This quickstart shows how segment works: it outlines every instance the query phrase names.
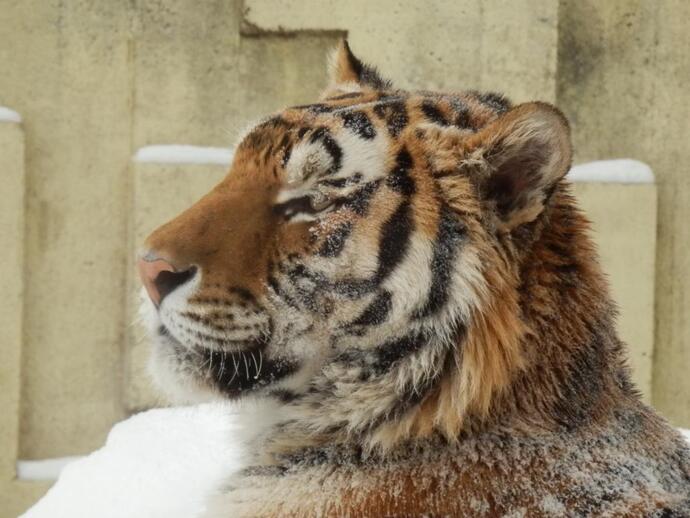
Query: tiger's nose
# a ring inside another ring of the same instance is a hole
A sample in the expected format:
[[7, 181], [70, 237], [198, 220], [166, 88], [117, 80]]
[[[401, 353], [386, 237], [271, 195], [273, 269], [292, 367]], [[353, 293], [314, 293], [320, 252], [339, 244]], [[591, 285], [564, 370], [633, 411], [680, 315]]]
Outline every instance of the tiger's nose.
[[140, 258], [137, 263], [137, 267], [143, 284], [150, 298], [157, 307], [162, 303], [163, 299], [177, 288], [185, 283], [193, 277], [197, 269], [193, 266], [188, 268], [182, 269], [177, 268], [172, 264], [166, 260], [158, 257], [151, 253], [148, 253]]

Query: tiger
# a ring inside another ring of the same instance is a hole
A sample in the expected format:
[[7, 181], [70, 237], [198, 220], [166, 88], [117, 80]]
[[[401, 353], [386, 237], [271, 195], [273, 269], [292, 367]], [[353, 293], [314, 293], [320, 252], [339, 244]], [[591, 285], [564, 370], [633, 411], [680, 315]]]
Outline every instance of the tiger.
[[152, 340], [151, 366], [155, 380], [176, 401], [194, 402], [214, 399], [239, 401], [243, 431], [231, 440], [244, 453], [242, 464], [208, 502], [205, 517], [343, 517], [690, 516], [690, 450], [680, 434], [643, 402], [631, 379], [625, 349], [616, 332], [616, 311], [590, 235], [590, 224], [578, 208], [566, 176], [573, 160], [569, 124], [557, 107], [539, 101], [513, 105], [503, 94], [472, 92], [402, 91], [357, 57], [343, 40], [331, 56], [329, 83], [318, 102], [290, 107], [260, 120], [239, 139], [227, 176], [201, 200], [147, 237], [138, 262], [144, 294], [141, 310]]

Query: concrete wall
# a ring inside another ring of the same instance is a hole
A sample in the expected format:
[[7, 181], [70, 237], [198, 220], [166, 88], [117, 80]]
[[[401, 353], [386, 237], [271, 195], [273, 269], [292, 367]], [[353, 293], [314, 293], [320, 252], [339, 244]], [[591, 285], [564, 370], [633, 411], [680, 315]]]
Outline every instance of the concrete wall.
[[[0, 205], [0, 244], [17, 251], [14, 260], [2, 265], [2, 293], [23, 293], [20, 303], [0, 302], [0, 328], [0, 409], [18, 422], [0, 430], [0, 467], [2, 480], [12, 479], [12, 458], [36, 459], [84, 453], [100, 445], [113, 422], [156, 401], [142, 370], [146, 352], [134, 325], [134, 281], [131, 276], [135, 244], [150, 229], [196, 198], [223, 172], [220, 166], [181, 166], [135, 163], [130, 158], [142, 145], [179, 143], [229, 147], [242, 127], [267, 112], [313, 99], [325, 82], [325, 53], [347, 32], [354, 50], [403, 86], [422, 88], [470, 88], [502, 90], [518, 101], [536, 98], [559, 103], [572, 119], [578, 160], [627, 155], [651, 163], [659, 178], [659, 248], [654, 248], [655, 187], [577, 186], [577, 192], [595, 220], [602, 255], [622, 308], [622, 336], [632, 344], [636, 378], [649, 398], [678, 424], [690, 425], [689, 384], [680, 372], [690, 359], [687, 300], [690, 289], [690, 252], [684, 223], [690, 215], [690, 183], [680, 164], [687, 163], [688, 105], [688, 5], [681, 0], [610, 2], [558, 0], [434, 0], [429, 2], [305, 0], [156, 0], [140, 2], [34, 0], [2, 3], [0, 19], [0, 103], [23, 113], [24, 125], [0, 123], [0, 174], [18, 170], [4, 164], [17, 157], [17, 135], [23, 132], [25, 184], [18, 172], [2, 185], [12, 203]], [[13, 483], [14, 509], [20, 508], [47, 486]], [[656, 312], [652, 314], [654, 275], [656, 249]], [[17, 231], [21, 208], [25, 206], [23, 231]], [[6, 138], [13, 138], [13, 152], [6, 152]], [[9, 508], [0, 499], [0, 517]], [[652, 332], [656, 343], [652, 359]]]

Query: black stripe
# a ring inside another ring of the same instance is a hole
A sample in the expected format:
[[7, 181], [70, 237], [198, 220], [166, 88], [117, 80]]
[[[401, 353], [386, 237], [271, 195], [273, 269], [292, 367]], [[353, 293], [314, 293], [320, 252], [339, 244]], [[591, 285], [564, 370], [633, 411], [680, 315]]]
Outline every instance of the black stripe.
[[367, 214], [370, 203], [373, 196], [376, 192], [381, 184], [380, 180], [367, 183], [344, 199], [342, 204], [354, 212], [358, 215], [363, 216]]
[[449, 97], [449, 102], [454, 115], [453, 115], [451, 124], [462, 129], [471, 129], [476, 132], [476, 128], [472, 121], [470, 111], [466, 104], [462, 99], [455, 97]]
[[396, 162], [394, 168], [389, 174], [386, 179], [386, 183], [388, 187], [406, 196], [410, 196], [415, 193], [415, 186], [413, 178], [409, 175], [413, 165], [413, 159], [405, 146], [398, 153], [396, 157]]
[[279, 284], [276, 278], [269, 274], [267, 281], [268, 286], [272, 289], [278, 298], [282, 300], [286, 304], [294, 309], [301, 309], [297, 303], [290, 295], [285, 292]]
[[318, 255], [325, 257], [336, 257], [341, 253], [351, 232], [353, 227], [352, 222], [348, 221], [340, 225], [327, 236], [318, 250]]
[[293, 217], [295, 215], [301, 213], [313, 214], [317, 212], [312, 206], [312, 199], [308, 196], [301, 196], [299, 197], [290, 199], [282, 203], [274, 205], [272, 210], [277, 215], [287, 218]]
[[360, 84], [365, 84], [379, 90], [383, 90], [391, 87], [390, 82], [380, 77], [376, 68], [367, 65], [360, 61], [352, 52], [347, 43], [344, 46], [349, 65], [356, 75]]
[[376, 131], [368, 116], [364, 112], [357, 110], [355, 111], [350, 110], [337, 113], [344, 120], [344, 126], [352, 131], [362, 138], [368, 140], [373, 139], [376, 135]]
[[475, 97], [478, 101], [500, 114], [505, 112], [511, 107], [512, 103], [504, 95], [494, 92], [481, 92], [473, 91], [469, 93]]
[[328, 179], [320, 181], [319, 185], [335, 188], [341, 188], [345, 187], [348, 183], [349, 178], [339, 178], [337, 179]]
[[320, 113], [327, 113], [333, 111], [336, 107], [329, 105], [321, 103], [313, 103], [315, 104], [300, 105], [287, 108], [293, 110], [307, 110], [313, 113], [319, 114]]
[[390, 292], [386, 290], [382, 290], [376, 297], [357, 318], [346, 327], [358, 327], [379, 325], [385, 321], [392, 308], [392, 296]]
[[419, 350], [428, 343], [428, 339], [419, 333], [415, 333], [385, 342], [377, 347], [375, 351], [376, 358], [373, 365], [374, 371], [378, 374], [388, 371], [395, 363]]
[[466, 229], [449, 207], [444, 204], [441, 208], [440, 219], [430, 267], [432, 275], [432, 280], [427, 300], [416, 316], [420, 318], [432, 315], [440, 310], [448, 302], [450, 284], [455, 263], [455, 259], [460, 245], [466, 236]]
[[[327, 313], [328, 308], [318, 302], [317, 295], [330, 288], [331, 284], [322, 274], [310, 270], [303, 264], [297, 264], [287, 271], [293, 291], [293, 295], [297, 301], [303, 308], [315, 313], [323, 315]], [[303, 282], [305, 279], [308, 283]]]
[[297, 281], [301, 279], [308, 279], [314, 284], [318, 286], [328, 286], [328, 281], [324, 275], [310, 270], [303, 264], [297, 264], [287, 271], [293, 281]]
[[377, 279], [355, 279], [351, 278], [349, 279], [343, 279], [332, 284], [332, 289], [337, 293], [351, 299], [359, 298], [376, 290], [378, 285]]
[[447, 126], [448, 122], [446, 118], [442, 112], [438, 108], [435, 103], [429, 100], [426, 100], [422, 103], [421, 108], [425, 116], [430, 122], [443, 126]]
[[342, 150], [330, 133], [328, 129], [324, 127], [320, 127], [310, 136], [310, 142], [314, 143], [320, 140], [323, 146], [332, 158], [332, 165], [327, 172], [327, 174], [331, 174], [340, 170], [342, 163]]
[[278, 147], [279, 148], [283, 148], [290, 144], [291, 138], [290, 140], [290, 135], [291, 134], [287, 133], [286, 134], [285, 133], [279, 142]]
[[365, 379], [369, 379], [382, 374], [390, 370], [395, 363], [414, 353], [429, 344], [429, 338], [424, 332], [413, 332], [403, 336], [388, 340], [381, 343], [376, 346], [371, 353], [365, 350], [353, 348], [344, 351], [336, 357], [333, 361], [340, 364], [351, 366], [357, 366], [365, 369]]
[[375, 114], [386, 122], [387, 128], [392, 137], [397, 137], [400, 133], [407, 125], [409, 121], [405, 103], [401, 100], [396, 100], [392, 101], [387, 101], [376, 104], [373, 109]]
[[453, 121], [453, 125], [459, 128], [464, 129], [470, 129], [477, 130], [472, 123], [470, 116], [469, 109], [465, 108], [462, 110], [456, 111], [455, 116]]
[[379, 283], [383, 281], [403, 259], [410, 245], [410, 237], [414, 228], [414, 224], [412, 216], [412, 207], [409, 199], [405, 199], [396, 210], [383, 225], [379, 242], [378, 263], [378, 267], [375, 277], [375, 281]]

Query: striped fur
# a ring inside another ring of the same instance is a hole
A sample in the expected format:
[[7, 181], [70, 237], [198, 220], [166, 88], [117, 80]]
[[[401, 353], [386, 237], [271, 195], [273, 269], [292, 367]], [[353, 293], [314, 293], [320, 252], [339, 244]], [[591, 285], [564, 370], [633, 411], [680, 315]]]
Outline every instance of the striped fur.
[[320, 102], [286, 109], [256, 125], [239, 143], [228, 178], [190, 209], [152, 234], [145, 244], [175, 264], [197, 267], [193, 278], [167, 296], [158, 309], [145, 300], [142, 309], [154, 339], [153, 370], [158, 381], [177, 399], [241, 398], [256, 402], [247, 409], [246, 466], [213, 502], [208, 516], [561, 516], [566, 515], [681, 516], [690, 511], [690, 454], [676, 434], [640, 401], [631, 383], [614, 324], [615, 313], [587, 231], [587, 222], [576, 208], [564, 178], [571, 154], [567, 122], [555, 108], [538, 102], [515, 106], [498, 94], [397, 91], [342, 44], [332, 60], [332, 81]]

